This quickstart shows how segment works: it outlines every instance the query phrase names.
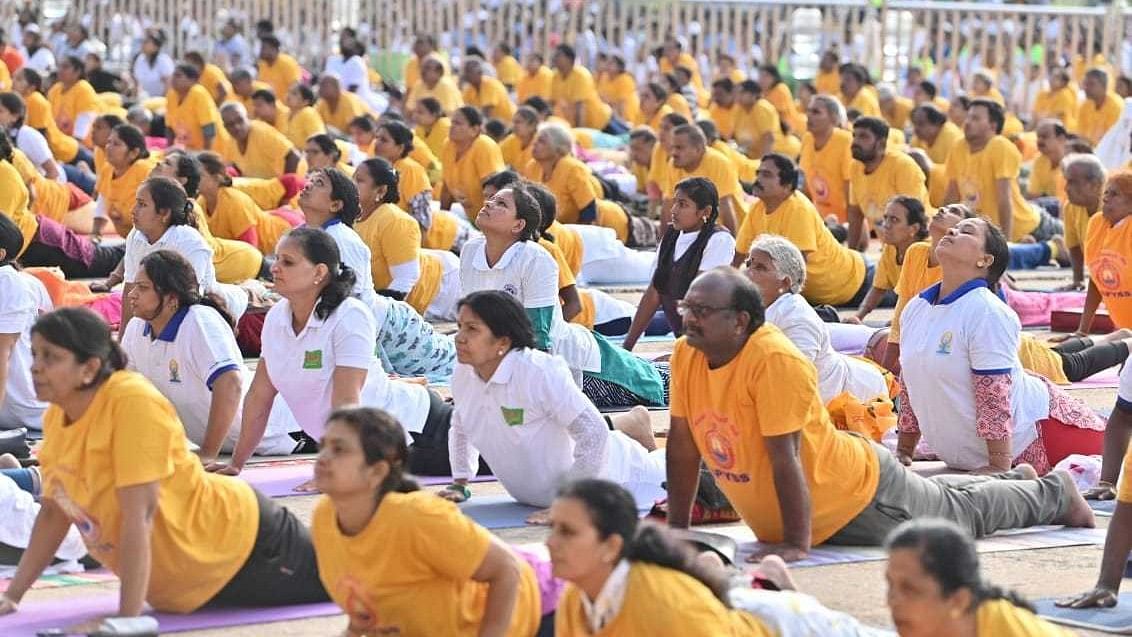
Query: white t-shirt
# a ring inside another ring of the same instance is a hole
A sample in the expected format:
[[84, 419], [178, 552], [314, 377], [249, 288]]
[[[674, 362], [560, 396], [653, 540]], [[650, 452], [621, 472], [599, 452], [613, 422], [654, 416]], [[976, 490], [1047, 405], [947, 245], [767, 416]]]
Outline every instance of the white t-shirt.
[[341, 261], [354, 271], [356, 278], [354, 292], [373, 312], [376, 305], [376, 295], [371, 271], [372, 265], [372, 254], [369, 248], [354, 229], [335, 218], [323, 229], [334, 238], [339, 248]]
[[41, 174], [45, 174], [43, 164], [49, 161], [55, 162], [58, 170], [58, 181], [66, 183], [65, 173], [53, 156], [46, 138], [38, 131], [24, 124], [18, 130], [15, 137], [16, 146], [24, 153]]
[[166, 80], [172, 76], [175, 68], [175, 64], [171, 57], [164, 53], [158, 53], [152, 65], [144, 54], [139, 54], [135, 59], [132, 69], [132, 74], [141, 91], [151, 97], [163, 97], [167, 91]]
[[[252, 378], [237, 345], [232, 329], [213, 308], [197, 305], [179, 310], [158, 336], [152, 335], [149, 323], [135, 316], [126, 326], [120, 343], [128, 356], [128, 368], [144, 375], [175, 407], [189, 439], [197, 445], [202, 445], [206, 436], [212, 399], [212, 386], [216, 379], [230, 371], [240, 375], [242, 382], [241, 400], [221, 451], [230, 453], [239, 437], [242, 412], [242, 397], [250, 386]], [[290, 453], [296, 444], [286, 430], [275, 430], [270, 424], [255, 452], [262, 455], [284, 455]]]
[[[574, 465], [575, 441], [566, 428], [585, 412], [596, 410], [580, 389], [573, 385], [571, 372], [562, 359], [537, 350], [525, 349], [507, 353], [489, 381], [483, 382], [470, 365], [456, 364], [451, 387], [455, 406], [450, 437], [463, 435], [484, 458], [509, 494], [519, 502], [537, 506], [549, 506]], [[649, 484], [657, 490], [664, 479], [663, 453], [651, 454], [642, 446], [622, 434], [605, 430], [597, 448], [602, 458], [599, 477], [630, 486]], [[475, 467], [477, 463], [470, 456], [468, 466]], [[454, 472], [460, 460], [453, 457]]]
[[460, 254], [462, 296], [481, 290], [503, 290], [515, 297], [525, 308], [553, 308], [553, 316], [550, 330], [551, 352], [564, 358], [571, 369], [587, 372], [601, 371], [600, 350], [592, 334], [585, 327], [564, 321], [558, 296], [558, 268], [552, 256], [534, 241], [520, 241], [510, 246], [494, 266], [488, 266], [486, 255], [486, 239], [481, 236], [467, 241]]
[[322, 320], [313, 312], [300, 334], [293, 332], [290, 304], [286, 299], [280, 301], [267, 314], [263, 328], [261, 360], [272, 383], [302, 429], [315, 439], [321, 438], [332, 405], [333, 373], [338, 366], [368, 370], [359, 399], [360, 404], [384, 409], [398, 419], [407, 432], [422, 432], [429, 408], [429, 397], [426, 389], [419, 385], [389, 379], [377, 355], [376, 327], [370, 309], [357, 298], [348, 298], [328, 317]]
[[1040, 379], [1024, 372], [1018, 355], [1021, 327], [1017, 314], [990, 291], [983, 280], [972, 280], [933, 305], [941, 289], [939, 283], [913, 298], [904, 309], [901, 319], [900, 359], [904, 384], [924, 438], [950, 467], [971, 470], [989, 465], [986, 443], [976, 434], [976, 409], [972, 374], [1010, 373], [1012, 378], [1011, 409], [1013, 416], [1012, 455], [1017, 458], [1037, 437], [1036, 422], [1048, 416], [1050, 399], [1047, 387]]
[[[702, 272], [723, 265], [730, 265], [735, 252], [735, 238], [728, 232], [715, 232], [708, 240], [703, 253], [698, 271]], [[677, 238], [673, 256], [674, 260], [679, 260], [687, 251], [695, 241], [699, 234], [699, 230], [692, 232], [681, 232]]]
[[21, 48], [26, 60], [25, 66], [38, 72], [42, 75], [46, 75], [54, 72], [56, 65], [56, 59], [51, 49], [46, 46], [42, 46], [33, 54], [28, 54], [26, 48]]
[[787, 293], [782, 295], [766, 308], [766, 320], [780, 329], [807, 358], [813, 362], [818, 372], [819, 392], [824, 404], [846, 391], [851, 392], [858, 400], [867, 401], [879, 395], [888, 396], [887, 383], [878, 369], [865, 362], [837, 352], [832, 346], [830, 335], [825, 324], [805, 299], [799, 294]]
[[30, 331], [39, 315], [38, 295], [34, 287], [37, 282], [20, 273], [11, 265], [0, 266], [0, 334], [18, 334], [10, 354], [4, 399], [0, 404], [0, 429], [27, 427], [39, 430], [42, 426], [42, 415], [48, 405], [36, 399], [30, 371], [32, 361], [30, 342]]

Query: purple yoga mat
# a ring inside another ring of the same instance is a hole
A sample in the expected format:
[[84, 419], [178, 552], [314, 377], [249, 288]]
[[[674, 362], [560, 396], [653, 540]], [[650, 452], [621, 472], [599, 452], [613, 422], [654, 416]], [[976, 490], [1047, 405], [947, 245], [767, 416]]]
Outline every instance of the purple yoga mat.
[[1067, 387], [1070, 389], [1090, 389], [1113, 388], [1119, 387], [1119, 367], [1113, 367], [1097, 373], [1092, 376], [1072, 384]]
[[[0, 618], [0, 634], [8, 636], [34, 636], [38, 631], [54, 628], [66, 628], [95, 617], [113, 615], [118, 609], [118, 593], [106, 593], [49, 602], [29, 600], [21, 605], [17, 613]], [[320, 603], [273, 607], [239, 608], [208, 608], [186, 615], [162, 613], [153, 613], [158, 620], [161, 634], [187, 631], [336, 615], [342, 612], [336, 604]]]
[[[259, 466], [252, 465], [247, 467], [241, 472], [240, 477], [264, 494], [270, 497], [317, 495], [317, 493], [297, 493], [292, 489], [313, 477], [313, 462], [308, 463]], [[422, 486], [432, 486], [449, 484], [452, 480], [452, 476], [424, 476], [416, 478]], [[494, 481], [494, 476], [476, 476], [471, 482]]]

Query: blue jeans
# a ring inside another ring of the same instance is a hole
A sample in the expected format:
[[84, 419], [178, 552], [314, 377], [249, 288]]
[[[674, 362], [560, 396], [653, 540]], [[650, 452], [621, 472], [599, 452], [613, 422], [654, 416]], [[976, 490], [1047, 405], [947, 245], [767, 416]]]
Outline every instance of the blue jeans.
[[9, 478], [14, 481], [19, 488], [38, 497], [35, 487], [36, 480], [33, 475], [34, 470], [30, 468], [19, 468], [15, 469], [0, 469], [0, 474]]
[[1049, 263], [1052, 255], [1051, 249], [1048, 243], [1041, 242], [1029, 244], [1009, 244], [1010, 260], [1009, 269], [1014, 270], [1033, 269]]
[[77, 165], [71, 164], [63, 164], [63, 169], [69, 183], [73, 184], [88, 195], [94, 196], [96, 180], [93, 176], [83, 172]]

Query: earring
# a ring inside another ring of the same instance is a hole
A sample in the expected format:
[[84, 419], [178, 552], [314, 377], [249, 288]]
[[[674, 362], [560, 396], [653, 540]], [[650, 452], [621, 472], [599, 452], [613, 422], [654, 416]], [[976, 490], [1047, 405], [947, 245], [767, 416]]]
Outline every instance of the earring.
[[502, 356], [504, 355], [504, 351], [501, 349], [497, 351], [497, 356], [503, 357]]

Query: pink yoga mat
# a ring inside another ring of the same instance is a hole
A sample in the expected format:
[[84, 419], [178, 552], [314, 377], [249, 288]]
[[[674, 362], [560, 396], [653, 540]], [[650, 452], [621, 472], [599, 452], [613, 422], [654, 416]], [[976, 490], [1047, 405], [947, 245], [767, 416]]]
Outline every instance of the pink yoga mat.
[[[33, 636], [39, 631], [54, 628], [65, 628], [96, 617], [116, 614], [118, 606], [118, 593], [105, 593], [89, 596], [49, 602], [43, 601], [26, 601], [17, 613], [0, 618], [0, 634], [8, 636]], [[246, 608], [239, 607], [202, 609], [188, 615], [161, 613], [152, 613], [158, 620], [161, 634], [177, 632], [328, 616], [342, 613], [337, 605], [328, 602], [287, 606]]]
[[[313, 461], [300, 463], [259, 466], [251, 465], [246, 467], [240, 476], [263, 494], [272, 497], [314, 495], [318, 493], [295, 493], [294, 488], [313, 477]], [[423, 486], [445, 485], [452, 482], [452, 476], [423, 476], [416, 479]], [[476, 476], [471, 482], [494, 481], [494, 476]]]
[[1097, 373], [1092, 376], [1072, 384], [1066, 387], [1070, 389], [1090, 389], [1113, 388], [1119, 387], [1119, 367], [1113, 367]]

